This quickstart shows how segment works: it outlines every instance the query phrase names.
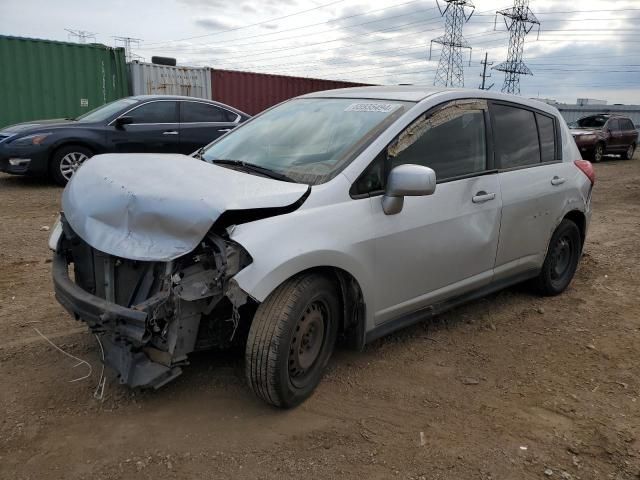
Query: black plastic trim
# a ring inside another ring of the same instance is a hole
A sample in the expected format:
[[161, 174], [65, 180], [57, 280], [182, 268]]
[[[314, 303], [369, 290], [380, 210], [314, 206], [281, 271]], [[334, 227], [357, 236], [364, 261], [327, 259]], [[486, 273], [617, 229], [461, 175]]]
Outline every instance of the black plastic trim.
[[377, 339], [387, 335], [395, 331], [425, 320], [468, 302], [482, 298], [490, 294], [503, 289], [509, 286], [534, 278], [539, 274], [539, 270], [531, 270], [494, 282], [462, 295], [442, 302], [433, 304], [422, 308], [418, 310], [388, 321], [367, 332], [365, 336], [365, 343], [369, 343]]
[[267, 218], [291, 213], [300, 208], [309, 196], [311, 192], [311, 186], [308, 186], [307, 191], [296, 201], [289, 205], [278, 207], [259, 208], [238, 210], [228, 210], [222, 213], [216, 221], [213, 227], [225, 228], [231, 225], [235, 225], [247, 223]]

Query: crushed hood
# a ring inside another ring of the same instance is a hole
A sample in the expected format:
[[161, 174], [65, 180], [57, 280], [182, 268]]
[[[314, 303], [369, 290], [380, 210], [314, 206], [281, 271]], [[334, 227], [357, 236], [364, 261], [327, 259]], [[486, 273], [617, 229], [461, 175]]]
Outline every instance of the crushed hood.
[[96, 249], [119, 257], [144, 261], [169, 261], [192, 251], [224, 212], [261, 209], [277, 215], [277, 209], [289, 207], [299, 201], [310, 189], [307, 185], [285, 182], [229, 169], [183, 155], [163, 154], [106, 154], [92, 157], [75, 173], [63, 192], [62, 205], [65, 217], [72, 228], [83, 240]]

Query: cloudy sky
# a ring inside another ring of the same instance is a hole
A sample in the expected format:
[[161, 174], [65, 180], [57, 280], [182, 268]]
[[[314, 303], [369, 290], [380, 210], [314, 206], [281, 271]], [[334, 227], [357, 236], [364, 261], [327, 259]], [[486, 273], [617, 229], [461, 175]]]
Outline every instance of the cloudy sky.
[[[97, 42], [114, 45], [114, 36], [127, 36], [142, 39], [132, 52], [149, 61], [152, 55], [176, 57], [179, 64], [245, 70], [382, 84], [432, 84], [440, 55], [440, 46], [435, 44], [429, 61], [430, 40], [444, 34], [444, 23], [435, 0], [152, 0], [0, 0], [0, 34], [63, 40], [69, 39], [66, 28], [93, 32]], [[573, 103], [578, 96], [605, 99], [612, 103], [640, 103], [640, 0], [531, 0], [530, 7], [540, 21], [540, 34], [535, 27], [527, 37], [524, 50], [524, 59], [534, 75], [521, 78], [522, 95], [533, 97], [551, 98]], [[472, 49], [470, 66], [468, 50], [464, 52], [465, 87], [478, 88], [485, 52], [495, 65], [506, 59], [509, 35], [502, 17], [495, 23], [495, 11], [509, 7], [511, 0], [472, 0], [476, 9], [462, 32]], [[505, 74], [494, 70], [488, 84], [500, 90]]]

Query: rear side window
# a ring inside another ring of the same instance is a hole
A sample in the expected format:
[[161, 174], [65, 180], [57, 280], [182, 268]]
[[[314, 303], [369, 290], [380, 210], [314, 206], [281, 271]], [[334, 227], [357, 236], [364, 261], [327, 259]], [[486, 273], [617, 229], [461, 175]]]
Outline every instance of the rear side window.
[[177, 102], [171, 101], [157, 101], [144, 104], [125, 115], [132, 118], [134, 124], [147, 123], [178, 123], [177, 114]]
[[618, 119], [610, 119], [607, 123], [607, 128], [612, 131], [619, 131], [620, 129], [620, 127]]
[[500, 168], [505, 169], [539, 164], [541, 158], [535, 116], [533, 112], [525, 109], [503, 105], [493, 105], [493, 125], [496, 159]]
[[536, 116], [538, 127], [540, 143], [541, 157], [542, 162], [550, 162], [555, 160], [556, 144], [556, 138], [553, 118], [540, 114], [536, 114]]
[[181, 123], [210, 122], [233, 122], [238, 116], [229, 111], [213, 105], [199, 102], [181, 102], [181, 108], [180, 119]]
[[621, 121], [622, 127], [623, 129], [628, 130], [635, 130], [635, 127], [632, 121], [628, 119], [622, 119]]
[[435, 171], [438, 181], [481, 172], [487, 169], [486, 140], [484, 112], [486, 108], [486, 102], [479, 100], [463, 100], [450, 103], [428, 116], [423, 116], [406, 129], [388, 150], [391, 161], [391, 168], [404, 164], [416, 164], [430, 167]]

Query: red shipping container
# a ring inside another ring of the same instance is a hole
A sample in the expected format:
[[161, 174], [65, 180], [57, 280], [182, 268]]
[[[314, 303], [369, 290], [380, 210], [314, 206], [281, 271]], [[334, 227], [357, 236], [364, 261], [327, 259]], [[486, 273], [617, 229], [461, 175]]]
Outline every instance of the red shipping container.
[[232, 106], [251, 115], [255, 115], [268, 108], [285, 100], [308, 93], [317, 91], [362, 86], [366, 86], [367, 84], [279, 75], [227, 70], [211, 69], [212, 99]]

